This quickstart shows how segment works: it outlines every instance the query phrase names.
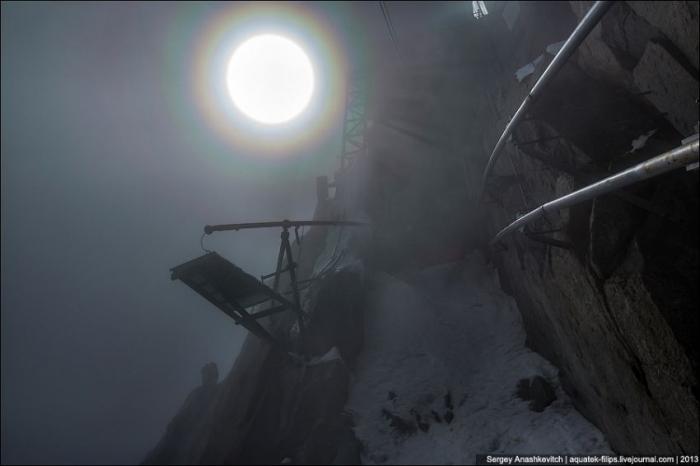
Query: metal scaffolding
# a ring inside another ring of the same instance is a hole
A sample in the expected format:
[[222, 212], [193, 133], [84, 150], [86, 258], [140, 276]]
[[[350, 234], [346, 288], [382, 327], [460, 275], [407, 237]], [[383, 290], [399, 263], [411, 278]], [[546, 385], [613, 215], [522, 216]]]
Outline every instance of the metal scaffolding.
[[[289, 230], [293, 227], [296, 240], [300, 241], [298, 228], [308, 226], [363, 226], [368, 224], [362, 222], [348, 221], [328, 221], [324, 220], [300, 221], [283, 220], [274, 222], [259, 222], [216, 225], [208, 225], [204, 227], [204, 235], [220, 231], [237, 231], [247, 229], [270, 228], [281, 228], [281, 240], [277, 259], [275, 272], [262, 276], [260, 280], [249, 274], [217, 254], [211, 252], [171, 269], [173, 280], [179, 279], [234, 320], [260, 338], [270, 342], [273, 346], [288, 350], [288, 343], [277, 341], [257, 320], [288, 310], [296, 312], [300, 338], [303, 342], [305, 326], [300, 291], [316, 279], [299, 280], [296, 271], [298, 264], [293, 256]], [[292, 298], [288, 299], [282, 292], [278, 291], [280, 278], [283, 273], [289, 273]], [[271, 304], [268, 308], [254, 312], [254, 308], [265, 303]], [[265, 279], [274, 277], [272, 288], [265, 284]]]
[[367, 126], [366, 103], [367, 105], [367, 79], [364, 73], [356, 71], [349, 74], [347, 83], [346, 102], [341, 146], [340, 167], [341, 172], [347, 169], [352, 163], [355, 158], [366, 155], [367, 149], [367, 145], [365, 137]]

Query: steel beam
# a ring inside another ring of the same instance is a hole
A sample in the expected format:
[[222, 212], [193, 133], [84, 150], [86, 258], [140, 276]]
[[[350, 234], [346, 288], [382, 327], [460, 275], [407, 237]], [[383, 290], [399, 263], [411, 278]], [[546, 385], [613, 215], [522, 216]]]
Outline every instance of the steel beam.
[[267, 228], [279, 227], [286, 228], [301, 226], [367, 226], [368, 224], [364, 222], [354, 221], [298, 221], [282, 220], [284, 221], [272, 222], [238, 223], [234, 224], [208, 225], [204, 226], [204, 232], [208, 235], [214, 232], [221, 231], [236, 231], [244, 229]]

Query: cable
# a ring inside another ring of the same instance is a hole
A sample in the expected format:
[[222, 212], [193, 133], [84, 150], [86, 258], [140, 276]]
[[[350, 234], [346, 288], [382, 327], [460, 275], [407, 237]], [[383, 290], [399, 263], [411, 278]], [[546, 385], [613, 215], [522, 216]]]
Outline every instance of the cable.
[[395, 50], [397, 57], [401, 59], [401, 54], [400, 54], [397, 42], [396, 37], [395, 31], [387, 8], [384, 1], [379, 1], [378, 3], [385, 21], [389, 35]]
[[344, 249], [338, 252], [340, 243], [342, 239], [343, 231], [343, 225], [340, 225], [340, 229], [333, 253], [331, 257], [327, 263], [321, 269], [318, 273], [311, 277], [311, 279], [316, 280], [323, 278], [327, 275], [334, 271], [336, 266], [344, 257], [347, 251], [348, 250]]

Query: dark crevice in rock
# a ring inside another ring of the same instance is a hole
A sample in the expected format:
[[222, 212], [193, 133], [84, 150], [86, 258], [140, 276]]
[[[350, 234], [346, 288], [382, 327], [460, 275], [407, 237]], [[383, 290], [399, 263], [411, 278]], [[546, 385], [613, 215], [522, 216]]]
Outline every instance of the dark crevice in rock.
[[384, 418], [389, 421], [389, 425], [400, 435], [413, 435], [416, 431], [416, 425], [412, 421], [408, 421], [404, 419], [399, 416], [392, 413], [386, 409], [382, 408], [381, 413]]
[[647, 42], [654, 37], [659, 35], [658, 31], [645, 20], [632, 11], [630, 7], [623, 2], [617, 2], [602, 20], [602, 37], [616, 57], [619, 63], [627, 70], [633, 69], [643, 54]]
[[638, 358], [635, 361], [635, 363], [630, 365], [632, 372], [639, 383], [644, 389], [647, 394], [650, 398], [653, 398], [653, 394], [652, 394], [644, 371]]
[[614, 336], [626, 353], [626, 359], [631, 369], [636, 366], [640, 371], [641, 364], [636, 353], [627, 340], [618, 320], [611, 306], [604, 287], [605, 281], [592, 275], [592, 281], [594, 285], [598, 290], [600, 294], [603, 309], [605, 310], [607, 318], [607, 323], [611, 324]]
[[700, 230], [698, 197], [699, 193], [697, 176], [686, 172], [679, 172], [662, 178], [657, 185], [652, 199], [655, 204], [660, 206], [674, 218], [680, 219], [681, 224], [670, 224], [664, 219], [657, 216], [649, 216], [637, 235], [640, 250], [644, 258], [644, 266], [642, 275], [644, 283], [676, 337], [687, 353], [697, 380], [699, 376], [700, 349], [697, 338], [697, 329], [700, 325], [700, 316], [697, 311], [697, 304], [700, 297], [697, 285], [700, 275], [698, 264], [700, 257], [697, 240]]
[[518, 383], [516, 389], [516, 395], [523, 400], [530, 401], [529, 407], [532, 411], [541, 412], [555, 400], [556, 396], [553, 388], [542, 376], [536, 376], [529, 379], [521, 379]]
[[691, 75], [698, 79], [698, 70], [677, 45], [656, 28], [648, 23], [645, 19], [638, 15], [624, 2], [618, 2], [607, 14], [602, 21], [602, 38], [614, 54], [622, 67], [629, 71], [633, 70], [643, 55], [648, 42], [659, 44]]
[[657, 37], [650, 39], [650, 42], [657, 44], [664, 48], [676, 61], [683, 68], [692, 76], [697, 80], [699, 79], [699, 71], [678, 48], [672, 41], [665, 37]]
[[613, 195], [606, 195], [593, 200], [593, 205], [590, 215], [589, 259], [594, 273], [603, 280], [607, 279], [627, 256], [628, 247], [634, 236], [636, 231], [644, 220], [646, 213], [640, 209], [632, 206], [620, 198]]

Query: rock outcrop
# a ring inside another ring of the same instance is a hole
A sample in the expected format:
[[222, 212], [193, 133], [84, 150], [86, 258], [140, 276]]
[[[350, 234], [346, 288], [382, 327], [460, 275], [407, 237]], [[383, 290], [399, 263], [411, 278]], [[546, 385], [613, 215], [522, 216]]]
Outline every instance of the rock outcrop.
[[[571, 242], [569, 249], [535, 242], [520, 234], [508, 239], [503, 250], [493, 253], [505, 284], [516, 299], [526, 323], [530, 345], [559, 367], [580, 410], [605, 432], [613, 448], [620, 453], [686, 453], [698, 451], [698, 352], [690, 337], [690, 328], [697, 328], [698, 278], [698, 174], [680, 171], [577, 207], [535, 226], [534, 230], [559, 230], [549, 235]], [[516, 132], [516, 146], [507, 149], [499, 174], [518, 173], [523, 191], [495, 192], [501, 203], [490, 215], [495, 229], [503, 227], [519, 213], [620, 169], [679, 145], [681, 140], [697, 130], [698, 111], [697, 52], [697, 5], [681, 2], [618, 2], [589, 37], [575, 58], [552, 83], [550, 93], [541, 99], [528, 122]], [[523, 96], [511, 93], [511, 99], [498, 106], [504, 115], [516, 108]], [[654, 132], [642, 149], [632, 151], [631, 141], [649, 132]], [[571, 2], [578, 20], [587, 9], [587, 5]], [[484, 145], [490, 147], [495, 136], [489, 134]], [[561, 193], [561, 183], [569, 186]]]
[[[276, 464], [284, 461], [305, 464], [351, 464], [359, 462], [360, 447], [352, 431], [352, 419], [344, 413], [350, 377], [350, 372], [363, 341], [362, 326], [364, 281], [361, 269], [350, 268], [327, 275], [306, 298], [310, 311], [305, 341], [307, 360], [280, 351], [254, 336], [248, 336], [230, 374], [220, 384], [211, 384], [211, 368], [206, 372], [205, 383], [191, 394], [168, 428], [164, 437], [145, 460], [143, 464]], [[282, 316], [278, 321], [268, 323], [280, 337], [283, 332], [290, 333], [293, 321]], [[307, 255], [305, 260], [314, 261], [315, 257]], [[325, 235], [318, 235], [321, 241], [325, 241]]]
[[[453, 63], [402, 70], [393, 87], [384, 87], [377, 102], [378, 121], [412, 121], [415, 128], [438, 126], [452, 152], [433, 144], [434, 155], [423, 148], [427, 140], [395, 129], [396, 124], [375, 127], [374, 138], [395, 149], [400, 160], [387, 173], [402, 171], [403, 178], [412, 180], [413, 159], [423, 156], [439, 166], [462, 160], [467, 202], [452, 209], [485, 235], [463, 235], [466, 250], [474, 239], [484, 241], [521, 214], [555, 198], [679, 145], [684, 138], [697, 131], [698, 112], [697, 53], [698, 41], [697, 2], [617, 2], [549, 86], [507, 145], [490, 182], [482, 212], [474, 208], [484, 164], [501, 132], [547, 64], [535, 67], [534, 73], [518, 83], [514, 71], [544, 53], [548, 45], [564, 40], [593, 2], [520, 2], [520, 13], [509, 29], [497, 6], [481, 22], [479, 47], [464, 48]], [[566, 389], [582, 412], [605, 433], [613, 449], [621, 453], [677, 453], [698, 452], [698, 352], [691, 336], [697, 327], [698, 279], [698, 172], [678, 171], [559, 213], [528, 227], [528, 235], [515, 234], [491, 251], [505, 287], [516, 299], [526, 325], [529, 346], [544, 355], [561, 370]], [[455, 30], [444, 36], [441, 50], [465, 41], [465, 31]], [[437, 200], [456, 187], [447, 180], [432, 192]], [[409, 98], [423, 104], [396, 112], [396, 101]], [[477, 76], [467, 68], [471, 63], [479, 63]], [[445, 53], [426, 53], [425, 57], [445, 57]], [[388, 193], [392, 201], [405, 195]]]

